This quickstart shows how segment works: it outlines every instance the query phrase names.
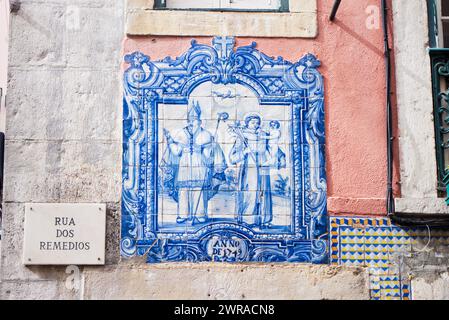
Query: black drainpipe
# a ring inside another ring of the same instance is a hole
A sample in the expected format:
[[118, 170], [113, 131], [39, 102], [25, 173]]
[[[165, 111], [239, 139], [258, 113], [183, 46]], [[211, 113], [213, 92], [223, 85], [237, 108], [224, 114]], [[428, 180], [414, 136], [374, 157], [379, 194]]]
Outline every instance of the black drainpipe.
[[334, 21], [336, 15], [338, 10], [341, 3], [341, 0], [335, 0], [334, 3], [331, 13], [329, 17], [330, 22], [331, 21]]
[[391, 50], [389, 45], [388, 26], [388, 15], [387, 0], [381, 0], [382, 8], [382, 16], [384, 39], [384, 53], [385, 57], [386, 79], [386, 113], [387, 121], [386, 119], [387, 131], [387, 191], [386, 206], [388, 215], [391, 216], [395, 214], [394, 198], [393, 191], [393, 144], [394, 136], [393, 138], [392, 119], [391, 92]]

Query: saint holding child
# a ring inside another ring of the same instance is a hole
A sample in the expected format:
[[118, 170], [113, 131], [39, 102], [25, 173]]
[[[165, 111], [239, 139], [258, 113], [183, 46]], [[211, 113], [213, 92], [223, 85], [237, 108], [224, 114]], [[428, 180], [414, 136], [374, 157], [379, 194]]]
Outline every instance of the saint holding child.
[[269, 228], [273, 219], [271, 182], [270, 173], [270, 169], [274, 168], [279, 169], [285, 166], [285, 155], [279, 147], [279, 140], [281, 136], [280, 125], [279, 121], [271, 121], [269, 129], [265, 131], [261, 128], [262, 121], [261, 116], [257, 114], [251, 114], [245, 117], [244, 124], [242, 127], [238, 121], [234, 126], [230, 126], [231, 133], [237, 138], [230, 152], [230, 163], [239, 165], [238, 176], [238, 192], [236, 200], [237, 221], [246, 223], [251, 226], [257, 226], [261, 228]]

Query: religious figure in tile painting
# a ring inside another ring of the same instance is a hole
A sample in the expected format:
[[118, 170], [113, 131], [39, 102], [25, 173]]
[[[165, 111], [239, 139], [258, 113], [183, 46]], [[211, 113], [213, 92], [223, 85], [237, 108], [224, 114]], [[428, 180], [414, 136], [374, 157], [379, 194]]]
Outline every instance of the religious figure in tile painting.
[[218, 191], [219, 186], [225, 179], [224, 172], [227, 167], [224, 154], [219, 144], [215, 142], [216, 138], [216, 131], [214, 135], [202, 127], [201, 114], [201, 108], [198, 102], [194, 102], [189, 109], [187, 117], [187, 126], [183, 128], [173, 136], [167, 129], [163, 129], [167, 143], [167, 147], [162, 159], [161, 168], [164, 173], [164, 185], [170, 186], [172, 198], [178, 203], [177, 210], [178, 215], [176, 221], [179, 225], [190, 220], [192, 224], [206, 222], [208, 218], [208, 202]]
[[182, 261], [257, 262], [293, 262], [326, 263], [328, 255], [326, 179], [324, 145], [324, 94], [323, 79], [318, 70], [320, 63], [313, 54], [307, 54], [290, 63], [281, 57], [273, 58], [258, 50], [255, 43], [236, 48], [234, 37], [214, 37], [210, 45], [192, 40], [190, 48], [177, 58], [169, 57], [156, 61], [138, 51], [124, 56], [129, 66], [125, 73], [123, 169], [122, 224], [121, 253], [127, 257], [145, 255], [150, 263]]
[[280, 126], [278, 121], [271, 121], [269, 130], [265, 131], [261, 128], [262, 119], [260, 115], [256, 114], [252, 114], [245, 117], [243, 126], [238, 122], [234, 125], [229, 127], [236, 137], [234, 146], [231, 150], [230, 159], [231, 163], [239, 165], [238, 180], [238, 191], [236, 199], [237, 221], [240, 223], [244, 222], [252, 226], [257, 226], [263, 228], [269, 228], [272, 226], [273, 214], [273, 208], [271, 184], [270, 171], [271, 168], [285, 168], [285, 155], [282, 150], [278, 147], [278, 143], [281, 133], [279, 129]]

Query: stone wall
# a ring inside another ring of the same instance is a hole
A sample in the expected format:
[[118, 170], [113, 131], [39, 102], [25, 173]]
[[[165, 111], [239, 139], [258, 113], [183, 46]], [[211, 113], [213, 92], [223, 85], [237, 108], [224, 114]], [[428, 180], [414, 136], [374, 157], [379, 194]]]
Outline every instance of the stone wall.
[[[141, 259], [120, 262], [119, 250], [121, 163], [121, 48], [123, 20], [123, 3], [116, 1], [95, 1], [81, 0], [68, 5], [62, 1], [49, 2], [25, 0], [11, 18], [12, 27], [9, 81], [5, 192], [4, 237], [2, 243], [1, 276], [1, 299], [29, 298], [34, 299], [132, 298], [291, 298], [338, 299], [343, 298], [368, 299], [367, 274], [363, 268], [298, 265], [251, 265], [171, 264], [154, 266], [148, 265]], [[107, 250], [105, 267], [69, 267], [23, 266], [21, 261], [22, 251], [24, 208], [25, 202], [107, 202]], [[179, 290], [181, 282], [189, 290]]]
[[2, 98], [0, 98], [0, 131], [4, 133], [5, 123], [5, 99], [7, 83], [7, 59], [8, 50], [9, 14], [9, 1], [3, 0], [0, 3], [0, 66], [0, 87], [3, 88]]
[[[122, 96], [121, 66], [124, 17], [124, 3], [116, 0], [87, 0], [65, 1], [23, 0], [19, 10], [11, 15], [11, 31], [7, 111], [4, 216], [1, 258], [0, 299], [100, 299], [104, 298], [261, 299], [374, 299], [383, 284], [407, 279], [412, 298], [449, 298], [448, 285], [449, 279], [446, 235], [438, 235], [437, 231], [421, 228], [413, 241], [415, 248], [407, 246], [388, 251], [388, 271], [380, 274], [372, 262], [380, 259], [365, 259], [367, 250], [362, 249], [361, 254], [364, 258], [344, 259], [340, 252], [329, 252], [337, 256], [334, 265], [280, 264], [192, 264], [186, 263], [147, 265], [143, 258], [122, 259], [119, 254], [120, 231]], [[94, 267], [23, 266], [21, 261], [23, 234], [24, 204], [28, 202], [102, 202], [107, 204], [107, 233], [106, 266]], [[377, 214], [383, 200], [384, 166], [360, 165], [360, 157], [341, 158], [337, 150], [348, 142], [343, 139], [328, 148], [338, 156], [331, 161], [330, 169], [340, 177], [331, 190], [338, 200], [341, 193], [350, 197], [335, 206], [337, 213]], [[330, 31], [319, 38], [330, 46], [322, 55], [328, 63], [325, 72], [343, 71], [354, 62], [352, 57], [339, 69], [332, 69], [341, 62], [330, 58], [345, 58], [344, 43], [364, 43], [364, 56], [371, 54], [377, 59], [361, 60], [358, 69], [351, 72], [353, 83], [362, 82], [358, 77], [368, 62], [376, 64], [378, 73], [373, 76], [377, 88], [381, 90], [383, 83], [381, 36], [376, 35], [370, 43], [342, 22], [332, 25], [327, 22], [325, 13], [331, 8], [321, 5], [320, 24]], [[358, 107], [344, 103], [347, 95], [356, 96], [364, 89], [373, 89], [372, 84], [366, 83], [355, 89], [348, 88], [335, 81], [327, 86], [334, 95], [328, 130], [334, 138], [350, 136], [371, 122], [373, 118], [384, 119], [375, 110], [382, 110], [382, 93], [377, 97], [366, 118], [354, 118]], [[383, 161], [384, 126], [380, 123], [364, 145], [351, 141], [349, 148]], [[187, 39], [162, 38], [148, 43], [163, 57], [188, 46]], [[339, 164], [341, 159], [349, 159], [344, 166], [349, 168], [354, 164], [369, 171], [367, 175], [369, 187], [364, 188], [357, 175], [345, 176]], [[366, 229], [359, 222], [347, 225], [348, 216], [337, 227], [351, 227], [364, 248], [367, 242]], [[278, 39], [279, 48], [273, 48], [268, 39], [260, 42], [276, 56], [286, 42]], [[423, 11], [418, 7], [412, 7], [408, 14], [419, 16]], [[137, 44], [140, 39], [127, 39], [128, 50]], [[308, 40], [308, 48], [320, 47], [312, 40]], [[346, 120], [341, 127], [336, 127], [335, 119]], [[371, 150], [374, 140], [383, 148]], [[375, 235], [382, 237], [383, 230], [374, 229]], [[398, 233], [408, 231], [395, 226]], [[370, 223], [378, 225], [379, 217]], [[366, 201], [370, 195], [376, 202]], [[358, 20], [344, 23], [357, 24]], [[390, 289], [385, 289], [385, 299]], [[339, 237], [335, 241], [347, 241]], [[360, 98], [357, 106], [365, 100]]]
[[20, 4], [20, 9], [11, 15], [11, 30], [7, 108], [4, 210], [4, 217], [1, 266], [2, 270], [2, 298], [26, 297], [31, 298], [78, 298], [80, 293], [66, 290], [64, 284], [68, 275], [62, 267], [26, 267], [21, 264], [23, 232], [24, 202], [101, 202], [107, 204], [108, 235], [107, 264], [117, 263], [119, 259], [118, 246], [119, 212], [121, 169], [121, 105], [120, 50], [123, 37], [123, 2], [112, 0], [47, 1], [23, 0]]

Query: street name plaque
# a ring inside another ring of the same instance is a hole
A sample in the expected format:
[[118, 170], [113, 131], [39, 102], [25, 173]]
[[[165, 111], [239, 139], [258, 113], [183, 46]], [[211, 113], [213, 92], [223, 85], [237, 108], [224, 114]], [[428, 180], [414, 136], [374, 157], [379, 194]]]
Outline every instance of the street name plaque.
[[23, 265], [104, 265], [105, 261], [106, 204], [56, 204], [30, 203], [25, 205], [25, 225], [23, 259]]

